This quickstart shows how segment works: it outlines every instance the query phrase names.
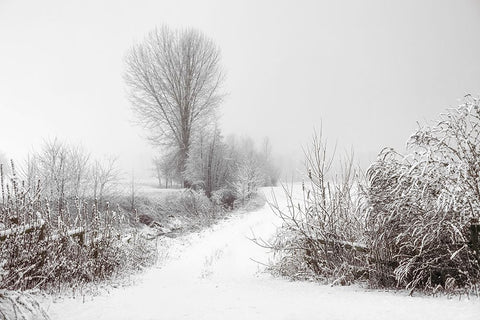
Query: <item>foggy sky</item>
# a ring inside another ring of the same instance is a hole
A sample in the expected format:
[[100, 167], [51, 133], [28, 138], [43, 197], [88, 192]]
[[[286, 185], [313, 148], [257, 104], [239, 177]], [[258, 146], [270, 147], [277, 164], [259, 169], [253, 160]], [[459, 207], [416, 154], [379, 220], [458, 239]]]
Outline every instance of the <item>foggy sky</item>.
[[95, 156], [118, 154], [122, 168], [146, 175], [155, 151], [146, 142], [143, 131], [130, 122], [133, 118], [122, 77], [125, 54], [129, 48], [155, 26], [196, 27], [213, 39], [221, 49], [223, 66], [227, 74], [225, 89], [229, 96], [221, 108], [221, 125], [225, 134], [232, 133], [249, 135], [259, 140], [268, 135], [276, 152], [288, 155], [298, 155], [315, 128], [321, 127], [331, 143], [337, 142], [341, 150], [353, 147], [362, 162], [367, 163], [385, 146], [402, 147], [418, 121], [433, 119], [447, 107], [456, 105], [466, 93], [480, 95], [480, 0], [329, 1], [172, 1], [19, 1], [0, 0], [0, 151], [19, 160], [44, 140], [55, 137], [83, 145]]

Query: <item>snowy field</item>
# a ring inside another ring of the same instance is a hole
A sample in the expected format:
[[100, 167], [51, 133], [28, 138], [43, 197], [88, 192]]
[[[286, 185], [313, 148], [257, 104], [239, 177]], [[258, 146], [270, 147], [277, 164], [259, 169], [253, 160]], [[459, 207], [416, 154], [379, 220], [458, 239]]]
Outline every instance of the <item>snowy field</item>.
[[[181, 192], [185, 190], [177, 186], [166, 188], [158, 186], [158, 180], [154, 178], [144, 178], [140, 179], [134, 179], [134, 192], [136, 196], [143, 196], [160, 198], [166, 195]], [[132, 191], [132, 183], [131, 179], [121, 179], [117, 185], [117, 191], [121, 194], [126, 196], [131, 195]]]
[[[248, 240], [252, 233], [265, 239], [271, 237], [279, 222], [267, 205], [258, 211], [244, 214], [238, 213], [232, 217], [199, 234], [193, 234], [177, 239], [162, 239], [158, 243], [169, 242], [169, 250], [160, 253], [164, 258], [158, 265], [138, 277], [135, 285], [111, 290], [109, 294], [83, 299], [66, 299], [56, 302], [44, 301], [44, 306], [53, 319], [280, 319], [480, 319], [480, 299], [415, 296], [411, 297], [405, 292], [387, 292], [368, 290], [357, 286], [345, 287], [332, 287], [309, 282], [293, 282], [273, 277], [263, 271], [264, 267], [255, 261], [268, 262], [271, 253]], [[281, 190], [275, 189], [278, 200], [284, 201]], [[267, 197], [271, 191], [266, 190]]]

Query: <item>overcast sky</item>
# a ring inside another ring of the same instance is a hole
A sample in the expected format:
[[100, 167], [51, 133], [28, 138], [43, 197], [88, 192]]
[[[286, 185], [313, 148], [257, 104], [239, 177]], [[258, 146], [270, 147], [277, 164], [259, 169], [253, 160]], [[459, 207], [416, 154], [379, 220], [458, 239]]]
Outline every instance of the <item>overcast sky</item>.
[[221, 124], [225, 133], [246, 134], [258, 139], [268, 135], [278, 153], [294, 155], [300, 153], [300, 145], [307, 142], [314, 128], [323, 124], [324, 135], [343, 148], [353, 147], [363, 162], [373, 158], [383, 146], [402, 147], [418, 121], [434, 118], [448, 106], [455, 106], [466, 93], [480, 95], [480, 0], [324, 1], [195, 1], [97, 1], [18, 1], [0, 0], [0, 150], [11, 157], [22, 158], [45, 139], [59, 138], [82, 144], [95, 155], [112, 154], [119, 156], [122, 168], [146, 173], [154, 151], [143, 139], [142, 130], [131, 123], [132, 116], [122, 76], [126, 51], [155, 26], [196, 27], [214, 40], [222, 50], [223, 64], [227, 77], [225, 89], [230, 94], [221, 109]]

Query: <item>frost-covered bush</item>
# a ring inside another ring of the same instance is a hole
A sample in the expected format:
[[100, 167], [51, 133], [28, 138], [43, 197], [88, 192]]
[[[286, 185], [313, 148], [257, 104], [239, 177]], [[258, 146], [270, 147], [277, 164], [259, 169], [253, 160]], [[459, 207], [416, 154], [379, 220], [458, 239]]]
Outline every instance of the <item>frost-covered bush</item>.
[[26, 292], [0, 290], [0, 315], [2, 320], [32, 320], [30, 319], [39, 320], [49, 320], [51, 319], [34, 296]]
[[179, 204], [184, 212], [186, 212], [191, 215], [198, 216], [210, 217], [215, 216], [219, 209], [205, 194], [203, 191], [195, 191], [191, 189], [186, 189], [181, 195], [179, 199]]
[[359, 183], [350, 159], [337, 176], [329, 171], [335, 159], [327, 157], [327, 150], [320, 139], [314, 139], [313, 147], [307, 154], [308, 182], [303, 184], [301, 192], [295, 193], [294, 189], [285, 188], [288, 204], [286, 210], [275, 201], [270, 206], [284, 221], [274, 242], [265, 244], [275, 250], [280, 262], [273, 267], [274, 271], [293, 278], [329, 279], [337, 283], [349, 283], [358, 278], [366, 279], [372, 287], [395, 287], [433, 291], [477, 290], [480, 282], [480, 269], [478, 253], [474, 251], [470, 230], [471, 224], [480, 218], [480, 105], [478, 99], [467, 97], [464, 104], [441, 115], [441, 119], [432, 125], [421, 128], [410, 137], [408, 144], [409, 155], [404, 156], [391, 149], [384, 149], [368, 170], [365, 182]]
[[260, 169], [259, 163], [257, 162], [255, 158], [247, 158], [242, 161], [238, 166], [235, 175], [234, 181], [231, 186], [237, 198], [241, 205], [243, 205], [254, 196], [257, 192], [259, 187], [263, 186], [265, 178]]
[[470, 287], [478, 284], [480, 277], [479, 263], [469, 245], [469, 227], [472, 219], [480, 217], [480, 109], [478, 100], [468, 96], [464, 104], [442, 115], [439, 121], [432, 126], [421, 127], [410, 139], [408, 145], [410, 153], [405, 157], [389, 149], [384, 150], [367, 172], [368, 180], [366, 195], [368, 203], [367, 217], [368, 235], [368, 243], [372, 250], [375, 266], [370, 279], [378, 285], [397, 286], [413, 289], [452, 289], [458, 287]]
[[214, 191], [212, 195], [211, 199], [213, 202], [215, 204], [222, 207], [222, 208], [232, 210], [234, 207], [235, 200], [237, 199], [235, 192], [229, 189], [219, 189], [221, 190]]
[[111, 211], [108, 205], [100, 210], [96, 203], [90, 204], [77, 200], [72, 203], [64, 199], [50, 201], [41, 197], [40, 182], [35, 189], [26, 188], [25, 184], [19, 181], [12, 165], [12, 179], [8, 182], [2, 176], [0, 188], [2, 192], [0, 200], [0, 289], [28, 289], [33, 288], [52, 289], [65, 285], [74, 287], [79, 284], [106, 279], [120, 272], [153, 262], [154, 246], [143, 243], [133, 233], [133, 239], [129, 242], [122, 241], [124, 230], [119, 212]]
[[284, 187], [288, 205], [285, 209], [275, 200], [270, 204], [274, 212], [284, 221], [273, 242], [265, 244], [273, 249], [278, 259], [278, 263], [273, 266], [273, 270], [282, 275], [296, 279], [302, 278], [317, 279], [342, 284], [347, 284], [358, 278], [365, 276], [364, 262], [365, 248], [358, 242], [362, 239], [364, 226], [356, 198], [357, 172], [354, 168], [352, 158], [347, 159], [339, 174], [335, 175], [330, 171], [334, 158], [327, 155], [327, 148], [321, 138], [315, 135], [312, 147], [306, 154], [308, 181], [302, 184], [301, 189]]

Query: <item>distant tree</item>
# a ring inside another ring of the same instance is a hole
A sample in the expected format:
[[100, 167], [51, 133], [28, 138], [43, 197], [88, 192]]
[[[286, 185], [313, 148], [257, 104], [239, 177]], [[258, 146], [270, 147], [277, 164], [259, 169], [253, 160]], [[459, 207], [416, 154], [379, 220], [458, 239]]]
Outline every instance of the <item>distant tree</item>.
[[219, 130], [216, 127], [211, 133], [203, 132], [196, 138], [189, 155], [187, 163], [185, 176], [190, 183], [194, 185], [200, 185], [204, 190], [206, 195], [210, 198], [213, 192], [227, 186], [227, 182], [232, 180], [235, 162], [235, 158], [233, 155], [234, 150], [225, 144]]
[[154, 168], [153, 166], [155, 176], [157, 179], [158, 183], [158, 187], [162, 188], [162, 178], [163, 176], [161, 162], [162, 161], [161, 157], [154, 157], [152, 160], [153, 164]]
[[269, 138], [265, 137], [262, 143], [260, 153], [259, 153], [262, 170], [265, 181], [264, 182], [264, 186], [275, 186], [277, 183], [280, 175], [280, 171], [273, 158], [272, 153], [272, 147]]
[[155, 168], [155, 172], [160, 188], [162, 185], [162, 177], [164, 180], [164, 187], [168, 189], [169, 183], [171, 187], [174, 181], [179, 181], [180, 174], [178, 171], [178, 161], [176, 153], [166, 153], [162, 155], [155, 157], [153, 160]]
[[118, 181], [120, 174], [117, 168], [115, 157], [107, 157], [101, 160], [92, 160], [89, 153], [82, 146], [72, 145], [68, 144], [57, 139], [46, 141], [39, 150], [31, 152], [28, 156], [24, 165], [20, 166], [21, 176], [27, 187], [33, 189], [40, 185], [42, 192], [42, 196], [52, 199], [71, 198], [83, 198], [92, 197], [104, 202], [114, 196], [114, 188]]
[[90, 154], [86, 152], [84, 148], [80, 146], [75, 146], [67, 146], [68, 150], [68, 156], [69, 166], [68, 170], [70, 171], [72, 183], [71, 188], [71, 193], [78, 197], [84, 196], [87, 191], [87, 186], [86, 185], [90, 177], [89, 176]]
[[257, 193], [258, 188], [262, 186], [265, 180], [265, 179], [261, 171], [261, 167], [257, 160], [254, 156], [253, 158], [245, 158], [238, 166], [235, 175], [235, 179], [232, 185], [233, 189], [236, 194], [237, 198], [244, 204], [246, 200], [249, 200], [253, 195]]
[[120, 177], [120, 173], [117, 167], [117, 158], [113, 157], [109, 157], [102, 161], [96, 159], [91, 167], [91, 179], [93, 194], [94, 199], [98, 199], [99, 203], [102, 203], [106, 196], [112, 196], [113, 188], [118, 181]]
[[24, 172], [25, 179], [29, 186], [35, 186], [39, 180], [46, 196], [55, 198], [68, 197], [83, 197], [88, 192], [87, 187], [89, 180], [89, 163], [90, 155], [82, 147], [69, 145], [57, 139], [46, 141], [39, 152], [34, 152], [28, 156]]
[[193, 29], [179, 30], [172, 30], [164, 26], [149, 33], [141, 44], [133, 46], [126, 58], [126, 65], [125, 80], [129, 89], [131, 103], [139, 123], [149, 131], [149, 139], [153, 144], [168, 147], [176, 153], [177, 165], [177, 171], [183, 174], [187, 159], [192, 138], [196, 130], [211, 119], [223, 96], [220, 91], [223, 80], [223, 75], [220, 65], [220, 51], [212, 41], [199, 31]]

